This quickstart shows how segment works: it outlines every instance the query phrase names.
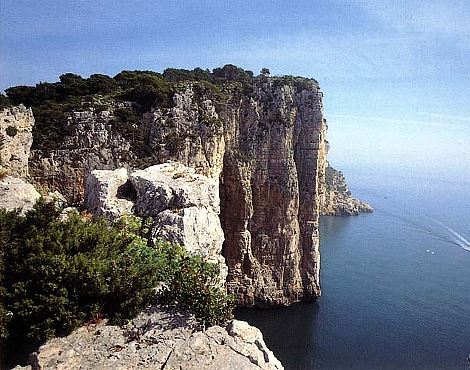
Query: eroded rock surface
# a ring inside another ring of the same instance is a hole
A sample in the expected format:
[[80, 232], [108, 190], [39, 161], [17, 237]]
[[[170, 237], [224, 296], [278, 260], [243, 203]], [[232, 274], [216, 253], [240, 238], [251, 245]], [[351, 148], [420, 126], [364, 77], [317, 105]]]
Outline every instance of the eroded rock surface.
[[256, 305], [260, 306], [287, 305], [296, 301], [314, 299], [320, 295], [319, 276], [320, 261], [318, 232], [319, 198], [326, 154], [325, 143], [326, 126], [324, 122], [322, 110], [322, 94], [316, 81], [302, 79], [292, 85], [279, 83], [274, 80], [268, 79], [256, 85], [252, 96], [239, 102], [238, 109], [225, 119], [227, 132], [226, 137], [226, 150], [221, 182], [222, 222], [225, 234], [224, 255], [229, 266], [228, 287], [239, 297], [239, 304], [247, 306]]
[[28, 161], [30, 153], [30, 149], [33, 142], [32, 130], [34, 125], [34, 118], [31, 108], [27, 108], [22, 105], [14, 107], [6, 108], [0, 111], [0, 167], [7, 169], [10, 175], [18, 177], [24, 177], [28, 175]]
[[87, 181], [86, 202], [88, 210], [95, 215], [104, 215], [113, 219], [123, 214], [132, 212], [139, 216], [153, 218], [152, 238], [157, 239], [162, 239], [175, 244], [183, 245], [189, 252], [203, 256], [210, 262], [217, 263], [220, 268], [221, 283], [226, 281], [227, 269], [222, 252], [222, 247], [224, 236], [220, 221], [219, 185], [217, 180], [197, 173], [193, 169], [178, 163], [174, 162], [152, 166], [142, 170], [137, 170], [128, 175], [126, 169], [108, 170], [96, 170], [92, 172]]
[[353, 197], [349, 189], [344, 176], [342, 172], [335, 169], [330, 166], [328, 166], [326, 170], [325, 183], [325, 190], [323, 194], [321, 205], [321, 211], [322, 215], [339, 216], [348, 216], [357, 215], [360, 213], [368, 213], [373, 212], [373, 208], [368, 204], [358, 199]]
[[281, 364], [267, 347], [259, 330], [244, 322], [235, 320], [226, 327], [214, 326], [202, 331], [190, 316], [171, 309], [155, 307], [143, 312], [135, 319], [123, 327], [102, 324], [94, 324], [80, 328], [68, 336], [51, 340], [30, 356], [30, 367], [16, 367], [16, 369], [55, 369], [59, 370], [90, 369], [96, 370], [121, 369], [197, 370], [204, 369], [210, 370], [233, 369], [245, 370], [256, 369], [274, 370], [283, 369]]
[[31, 210], [36, 202], [40, 198], [40, 194], [37, 191], [34, 186], [17, 177], [7, 176], [0, 180], [0, 209], [4, 209], [10, 211], [20, 208], [23, 215], [26, 211]]
[[53, 144], [58, 147], [50, 148], [43, 146], [33, 146], [30, 157], [30, 173], [33, 183], [38, 185], [45, 192], [58, 191], [65, 196], [70, 203], [79, 203], [84, 201], [86, 181], [92, 170], [99, 169], [113, 170], [117, 168], [128, 167], [130, 161], [136, 159], [136, 154], [130, 150], [131, 145], [112, 124], [115, 118], [111, 111], [101, 111], [91, 109], [71, 112], [67, 120], [63, 122], [64, 130], [67, 134], [62, 138], [62, 142]]
[[125, 214], [132, 213], [133, 202], [126, 198], [131, 198], [130, 194], [132, 191], [127, 189], [128, 175], [126, 168], [122, 168], [114, 170], [95, 170], [87, 177], [85, 203], [88, 211], [97, 216], [104, 216], [110, 219], [114, 219]]

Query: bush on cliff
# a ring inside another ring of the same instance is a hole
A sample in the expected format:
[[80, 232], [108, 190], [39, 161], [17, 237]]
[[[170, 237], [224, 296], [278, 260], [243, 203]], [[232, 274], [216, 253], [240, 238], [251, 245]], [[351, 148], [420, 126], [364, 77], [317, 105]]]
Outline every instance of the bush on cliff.
[[[170, 107], [172, 103], [172, 96], [182, 82], [188, 81], [199, 82], [198, 87], [202, 86], [203, 90], [210, 93], [216, 104], [225, 102], [226, 96], [222, 91], [224, 86], [228, 85], [238, 87], [241, 92], [247, 94], [252, 93], [253, 77], [253, 72], [229, 64], [219, 68], [215, 68], [212, 72], [197, 67], [193, 70], [175, 69], [166, 69], [162, 74], [151, 71], [123, 71], [112, 77], [100, 74], [94, 74], [87, 78], [73, 73], [67, 73], [59, 76], [59, 82], [49, 83], [40, 82], [35, 86], [14, 86], [5, 90], [7, 96], [0, 95], [0, 108], [11, 104], [16, 105], [23, 104], [28, 107], [32, 107], [35, 119], [33, 148], [50, 150], [59, 149], [67, 134], [67, 119], [73, 110], [83, 111], [92, 107], [98, 110], [102, 109], [100, 103], [94, 104], [102, 99], [113, 102], [129, 101], [133, 103], [130, 109], [139, 116], [153, 107]], [[142, 143], [136, 142], [135, 148]]]
[[77, 215], [71, 215], [67, 221], [59, 221], [60, 211], [51, 203], [47, 204], [41, 201], [24, 218], [17, 213], [0, 211], [0, 338], [5, 346], [2, 351], [8, 357], [21, 347], [28, 351], [51, 337], [64, 335], [87, 322], [104, 317], [109, 318], [112, 323], [122, 323], [150, 304], [161, 302], [169, 304], [178, 304], [191, 311], [203, 324], [214, 324], [226, 321], [232, 316], [233, 303], [223, 290], [215, 286], [218, 270], [216, 266], [203, 261], [200, 257], [191, 256], [181, 247], [162, 242], [151, 245], [148, 240], [149, 225], [135, 218], [125, 218], [113, 224], [102, 219], [86, 220]]

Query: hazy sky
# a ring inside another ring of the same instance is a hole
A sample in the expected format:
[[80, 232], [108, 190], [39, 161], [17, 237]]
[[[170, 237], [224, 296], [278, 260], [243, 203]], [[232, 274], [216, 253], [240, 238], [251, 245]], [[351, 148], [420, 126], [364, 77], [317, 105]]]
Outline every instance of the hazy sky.
[[[325, 108], [333, 136], [342, 143], [347, 140], [348, 130], [356, 128], [352, 135], [361, 134], [359, 127], [383, 127], [409, 130], [411, 135], [427, 129], [442, 130], [444, 137], [450, 125], [462, 131], [458, 135], [466, 144], [470, 133], [470, 2], [463, 0], [395, 0], [369, 1], [365, 0], [229, 1], [123, 1], [99, 0], [51, 1], [2, 0], [0, 19], [0, 89], [19, 84], [33, 84], [39, 81], [55, 81], [63, 72], [74, 72], [84, 75], [95, 73], [115, 74], [124, 69], [143, 69], [162, 70], [168, 66], [188, 68], [213, 68], [230, 62], [258, 73], [262, 67], [268, 67], [273, 74], [295, 74], [317, 78], [325, 93]], [[389, 155], [387, 146], [379, 155]], [[444, 145], [452, 145], [447, 138]]]

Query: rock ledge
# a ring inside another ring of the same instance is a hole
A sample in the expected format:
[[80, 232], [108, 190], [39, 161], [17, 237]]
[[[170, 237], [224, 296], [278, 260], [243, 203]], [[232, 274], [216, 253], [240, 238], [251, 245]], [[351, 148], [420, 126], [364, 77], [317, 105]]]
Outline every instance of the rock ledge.
[[66, 370], [83, 369], [105, 370], [136, 369], [140, 368], [166, 370], [174, 369], [195, 370], [206, 369], [211, 370], [232, 369], [236, 370], [247, 369], [257, 369], [274, 370], [283, 369], [281, 363], [267, 347], [259, 330], [242, 321], [234, 320], [225, 328], [213, 325], [206, 330], [200, 330], [191, 316], [172, 309], [154, 307], [143, 312], [128, 324], [123, 327], [108, 325], [104, 322], [79, 328], [67, 337], [52, 339], [30, 356], [30, 365], [24, 367], [18, 366], [13, 369], [19, 370], [60, 369]]

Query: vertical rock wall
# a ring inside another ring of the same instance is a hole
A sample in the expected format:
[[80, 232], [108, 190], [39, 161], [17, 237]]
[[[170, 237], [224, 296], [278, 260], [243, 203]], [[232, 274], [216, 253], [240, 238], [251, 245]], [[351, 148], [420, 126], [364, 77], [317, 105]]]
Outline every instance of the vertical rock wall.
[[114, 169], [120, 167], [126, 167], [135, 158], [135, 154], [130, 150], [130, 144], [120, 133], [113, 129], [112, 122], [114, 117], [110, 111], [95, 111], [91, 109], [86, 111], [72, 112], [64, 124], [69, 134], [65, 137], [60, 147], [52, 149], [40, 148], [32, 150], [30, 160], [30, 172], [34, 184], [45, 192], [57, 191], [66, 196], [69, 201], [76, 203], [83, 201], [84, 196], [86, 179], [93, 169]]
[[305, 88], [284, 84], [277, 84], [274, 78], [255, 86], [254, 96], [240, 102], [239, 108], [232, 111], [230, 116], [226, 118], [226, 150], [221, 182], [222, 222], [225, 234], [224, 255], [229, 268], [227, 283], [230, 291], [236, 293], [240, 305], [249, 306], [287, 305], [296, 301], [315, 298], [320, 295], [319, 278], [320, 259], [319, 254], [318, 222], [319, 212], [318, 194], [324, 171], [325, 158], [324, 139], [326, 129], [322, 112], [322, 95], [317, 84], [312, 81]]
[[[319, 279], [320, 262], [318, 228], [319, 200], [323, 187], [326, 158], [325, 138], [326, 128], [322, 111], [322, 95], [316, 81], [302, 78], [260, 77], [253, 79], [253, 85], [227, 84], [219, 92], [204, 83], [188, 82], [183, 84], [173, 98], [173, 107], [157, 107], [142, 116], [140, 123], [151, 157], [147, 158], [146, 166], [171, 160], [175, 160], [193, 168], [199, 173], [220, 180], [221, 220], [225, 238], [223, 252], [228, 268], [227, 286], [230, 292], [236, 293], [240, 305], [253, 306], [287, 305], [300, 300], [316, 298], [320, 294]], [[66, 123], [69, 134], [59, 149], [47, 150], [39, 148], [33, 153], [30, 162], [35, 181], [49, 190], [58, 190], [73, 201], [83, 200], [85, 178], [94, 169], [139, 168], [139, 159], [130, 142], [113, 128], [113, 112], [73, 112]]]

